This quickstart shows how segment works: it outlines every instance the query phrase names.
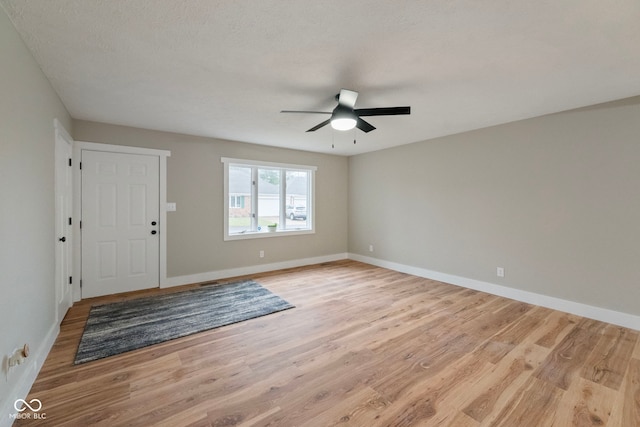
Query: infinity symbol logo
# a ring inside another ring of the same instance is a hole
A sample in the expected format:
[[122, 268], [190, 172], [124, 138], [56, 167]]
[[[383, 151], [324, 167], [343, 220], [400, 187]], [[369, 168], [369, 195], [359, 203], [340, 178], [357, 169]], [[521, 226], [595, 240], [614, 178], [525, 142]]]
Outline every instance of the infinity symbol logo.
[[[26, 407], [30, 410], [33, 412], [37, 412], [41, 410], [42, 406], [42, 402], [38, 399], [32, 399], [29, 403], [23, 399], [17, 399], [14, 403], [14, 407], [16, 411], [21, 412], [25, 411]], [[19, 403], [22, 403], [25, 407], [20, 408], [19, 407]], [[36, 408], [32, 407], [30, 404], [35, 404], [33, 405], [38, 407]]]

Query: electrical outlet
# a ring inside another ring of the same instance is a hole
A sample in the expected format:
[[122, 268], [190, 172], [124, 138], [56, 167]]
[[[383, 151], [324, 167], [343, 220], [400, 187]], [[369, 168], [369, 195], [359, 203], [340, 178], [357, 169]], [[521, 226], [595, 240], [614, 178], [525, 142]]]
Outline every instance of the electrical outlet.
[[374, 252], [374, 248], [373, 245], [369, 245], [369, 250], [370, 252]]
[[264, 258], [265, 254], [264, 250], [260, 250], [259, 252], [259, 256], [260, 258]]
[[505, 275], [505, 269], [502, 267], [497, 267], [496, 273], [498, 277], [504, 277]]

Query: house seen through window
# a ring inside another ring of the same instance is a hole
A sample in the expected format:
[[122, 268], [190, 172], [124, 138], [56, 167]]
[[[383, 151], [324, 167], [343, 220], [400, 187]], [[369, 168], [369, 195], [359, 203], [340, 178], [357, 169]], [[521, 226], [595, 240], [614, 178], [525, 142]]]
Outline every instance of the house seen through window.
[[313, 182], [315, 167], [250, 161], [222, 158], [225, 165], [225, 214], [225, 239], [256, 237], [267, 237], [266, 233], [295, 234], [313, 232]]

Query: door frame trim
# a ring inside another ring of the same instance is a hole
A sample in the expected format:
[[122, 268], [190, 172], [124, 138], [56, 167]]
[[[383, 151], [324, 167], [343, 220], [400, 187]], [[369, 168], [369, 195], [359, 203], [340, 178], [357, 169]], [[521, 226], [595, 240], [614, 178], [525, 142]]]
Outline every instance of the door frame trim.
[[[73, 158], [77, 160], [73, 168], [74, 185], [73, 192], [73, 215], [80, 220], [74, 222], [74, 235], [81, 236], [80, 223], [81, 217], [81, 176], [80, 165], [83, 150], [127, 154], [137, 154], [155, 156], [159, 157], [159, 233], [159, 287], [165, 287], [167, 283], [167, 265], [166, 261], [167, 253], [166, 227], [167, 185], [167, 158], [171, 156], [171, 151], [129, 146], [80, 141], [75, 141], [73, 148]], [[73, 273], [74, 277], [82, 278], [81, 265], [81, 238], [76, 238], [73, 243], [73, 260]], [[81, 300], [80, 279], [73, 284], [73, 302]]]
[[[58, 142], [61, 141], [68, 145], [71, 151], [71, 158], [70, 160], [73, 164], [74, 154], [74, 140], [67, 131], [59, 120], [56, 117], [53, 122], [55, 139], [54, 156], [55, 161], [57, 162], [58, 152]], [[59, 266], [58, 251], [56, 247], [55, 256], [56, 269], [55, 274], [55, 308], [57, 325], [59, 325], [63, 319], [65, 314], [59, 312], [59, 285], [58, 281], [59, 277], [58, 264]], [[54, 236], [56, 244], [58, 246], [57, 238], [60, 238], [57, 228], [59, 223], [58, 198], [58, 179], [59, 181], [58, 171], [59, 165], [56, 163], [54, 167], [54, 184], [55, 204], [56, 208], [55, 213], [55, 232]], [[66, 236], [71, 246], [66, 251], [66, 255], [69, 259], [67, 260], [70, 265], [70, 269], [67, 273], [73, 277], [76, 263], [75, 264], [73, 245], [75, 241], [74, 238], [73, 227], [71, 227], [70, 233]], [[74, 217], [75, 180], [75, 176], [72, 169], [71, 180], [71, 194], [68, 196], [71, 197], [71, 210], [70, 215]], [[67, 310], [73, 305], [74, 299], [74, 291], [71, 287], [71, 298]]]

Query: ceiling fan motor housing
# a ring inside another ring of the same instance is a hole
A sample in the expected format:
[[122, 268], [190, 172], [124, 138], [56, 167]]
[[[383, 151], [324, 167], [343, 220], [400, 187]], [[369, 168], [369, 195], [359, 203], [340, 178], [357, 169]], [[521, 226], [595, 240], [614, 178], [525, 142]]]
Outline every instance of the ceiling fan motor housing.
[[355, 120], [357, 117], [354, 112], [353, 108], [350, 108], [342, 105], [339, 105], [333, 110], [332, 114], [331, 119], [332, 120], [343, 118], [351, 118]]

